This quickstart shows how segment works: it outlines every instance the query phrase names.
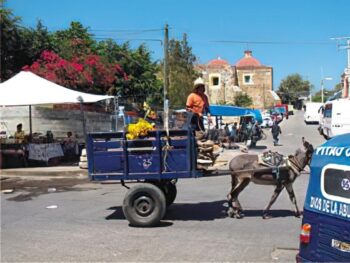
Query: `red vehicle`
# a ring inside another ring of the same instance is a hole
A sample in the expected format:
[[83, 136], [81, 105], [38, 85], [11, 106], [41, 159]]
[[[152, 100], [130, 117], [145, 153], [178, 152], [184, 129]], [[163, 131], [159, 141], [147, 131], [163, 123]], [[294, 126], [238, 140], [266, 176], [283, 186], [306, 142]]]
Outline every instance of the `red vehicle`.
[[288, 104], [275, 104], [274, 108], [275, 107], [283, 107], [285, 109], [285, 113], [284, 114], [287, 119], [289, 115]]

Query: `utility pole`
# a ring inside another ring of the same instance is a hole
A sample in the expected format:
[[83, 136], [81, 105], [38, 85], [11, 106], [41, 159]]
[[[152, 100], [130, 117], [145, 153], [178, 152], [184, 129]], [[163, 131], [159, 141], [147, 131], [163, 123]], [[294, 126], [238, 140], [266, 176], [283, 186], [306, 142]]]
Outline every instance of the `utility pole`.
[[[344, 92], [343, 96], [345, 97], [349, 97], [350, 93], [350, 52], [350, 36], [346, 36], [348, 37], [343, 37], [331, 38], [332, 40], [336, 40], [337, 42], [338, 49], [347, 49], [347, 68], [344, 69]], [[340, 41], [343, 41], [346, 40], [346, 44], [339, 44]]]
[[[350, 69], [350, 36], [346, 37], [341, 37], [331, 38], [331, 40], [336, 40], [337, 42], [338, 49], [347, 49], [347, 58], [348, 56], [347, 61], [348, 59], [347, 64], [347, 68]], [[343, 41], [346, 40], [346, 45], [342, 44], [339, 44], [339, 41]]]
[[169, 118], [169, 110], [168, 91], [169, 86], [168, 69], [168, 43], [169, 39], [168, 32], [168, 24], [165, 25], [164, 34], [164, 81], [163, 97], [164, 103], [163, 109], [164, 123], [164, 129], [167, 130], [168, 130]]

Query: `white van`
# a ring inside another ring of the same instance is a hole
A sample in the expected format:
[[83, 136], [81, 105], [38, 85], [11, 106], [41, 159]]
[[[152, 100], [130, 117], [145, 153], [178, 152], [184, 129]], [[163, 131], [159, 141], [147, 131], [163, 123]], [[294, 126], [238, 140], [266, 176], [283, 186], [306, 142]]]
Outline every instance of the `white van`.
[[305, 104], [305, 107], [306, 105], [304, 116], [304, 120], [306, 124], [314, 123], [316, 124], [320, 122], [320, 116], [319, 109], [324, 105], [321, 103], [313, 102], [310, 102]]
[[324, 106], [324, 111], [322, 125], [322, 132], [324, 136], [328, 139], [341, 134], [350, 133], [350, 99], [338, 99], [331, 101], [327, 102]]

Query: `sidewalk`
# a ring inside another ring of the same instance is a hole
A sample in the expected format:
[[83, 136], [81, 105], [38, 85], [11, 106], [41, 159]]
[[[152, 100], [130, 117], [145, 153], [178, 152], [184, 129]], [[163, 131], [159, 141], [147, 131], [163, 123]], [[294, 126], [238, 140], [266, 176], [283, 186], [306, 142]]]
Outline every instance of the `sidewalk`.
[[30, 177], [35, 176], [35, 177], [39, 176], [46, 177], [55, 177], [66, 178], [83, 177], [87, 177], [88, 175], [87, 169], [82, 169], [78, 167], [80, 166], [52, 166], [48, 167], [32, 167], [20, 168], [4, 169], [0, 169], [0, 177]]

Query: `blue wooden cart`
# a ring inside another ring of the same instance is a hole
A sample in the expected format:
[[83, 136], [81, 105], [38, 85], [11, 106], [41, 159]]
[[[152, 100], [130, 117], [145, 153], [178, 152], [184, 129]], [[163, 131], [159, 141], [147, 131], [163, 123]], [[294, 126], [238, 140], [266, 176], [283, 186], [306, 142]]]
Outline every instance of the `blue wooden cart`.
[[165, 131], [151, 131], [146, 138], [127, 140], [125, 132], [102, 133], [90, 133], [87, 137], [87, 151], [89, 178], [94, 181], [116, 180], [121, 181], [122, 185], [126, 186], [125, 183], [134, 181], [141, 182], [128, 189], [123, 202], [123, 211], [125, 216], [132, 226], [152, 226], [158, 224], [165, 214], [167, 206], [171, 205], [175, 200], [177, 192], [175, 182], [180, 178], [188, 178], [199, 177], [203, 175], [201, 171], [197, 170], [196, 156], [197, 152], [194, 133], [191, 129], [187, 130], [170, 130], [168, 135]]

